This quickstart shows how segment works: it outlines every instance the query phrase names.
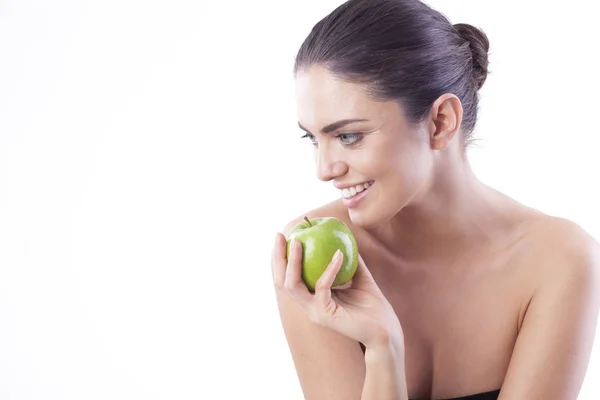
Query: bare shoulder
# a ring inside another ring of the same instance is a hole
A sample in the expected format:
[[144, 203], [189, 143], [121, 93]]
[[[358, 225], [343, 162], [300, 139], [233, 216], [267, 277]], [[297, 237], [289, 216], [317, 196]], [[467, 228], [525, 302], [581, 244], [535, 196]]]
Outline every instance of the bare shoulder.
[[[360, 399], [364, 380], [365, 368], [364, 357], [359, 343], [336, 332], [312, 322], [302, 307], [292, 299], [282, 290], [277, 290], [276, 295], [281, 322], [296, 371], [305, 399], [309, 400]], [[294, 226], [302, 221], [305, 216], [309, 218], [328, 217], [335, 217], [349, 223], [348, 216], [338, 202], [334, 201], [296, 217], [286, 224], [282, 232], [286, 237]]]
[[350, 229], [354, 230], [356, 229], [353, 225], [348, 215], [347, 209], [342, 204], [340, 200], [335, 200], [314, 209], [309, 210], [302, 214], [295, 217], [286, 224], [282, 232], [286, 237], [294, 226], [303, 221], [304, 217], [310, 218], [334, 217], [339, 219], [346, 223]]
[[524, 250], [528, 253], [526, 264], [527, 273], [530, 278], [530, 301], [548, 307], [559, 298], [562, 305], [566, 305], [566, 296], [572, 304], [578, 300], [579, 304], [572, 307], [583, 309], [592, 306], [592, 313], [596, 312], [600, 302], [600, 243], [578, 224], [570, 220], [558, 217], [543, 215], [537, 219], [530, 229], [529, 240], [526, 241]]
[[[541, 216], [528, 229], [528, 240], [524, 241], [523, 253], [527, 254], [523, 270], [531, 273], [533, 287], [502, 389], [502, 398], [575, 399], [585, 375], [595, 335], [600, 304], [600, 247], [597, 241], [579, 225], [571, 221], [557, 217]], [[533, 381], [529, 378], [533, 375], [537, 376]]]
[[557, 279], [568, 275], [573, 276], [573, 274], [597, 281], [600, 277], [600, 243], [578, 224], [568, 219], [550, 216], [542, 216], [532, 229], [531, 242], [535, 249], [534, 253], [540, 261], [541, 268], [548, 279]]

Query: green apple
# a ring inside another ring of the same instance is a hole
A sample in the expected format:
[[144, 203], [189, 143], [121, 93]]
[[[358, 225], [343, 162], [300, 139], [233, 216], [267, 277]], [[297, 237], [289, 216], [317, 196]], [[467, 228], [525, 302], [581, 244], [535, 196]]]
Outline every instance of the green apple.
[[310, 219], [304, 216], [304, 221], [294, 226], [287, 237], [287, 253], [288, 259], [290, 254], [290, 243], [293, 238], [297, 239], [302, 245], [302, 279], [310, 291], [314, 292], [316, 282], [326, 269], [338, 249], [343, 253], [343, 263], [331, 287], [342, 286], [350, 281], [356, 272], [358, 261], [358, 250], [356, 241], [352, 232], [344, 222], [334, 217], [326, 217]]

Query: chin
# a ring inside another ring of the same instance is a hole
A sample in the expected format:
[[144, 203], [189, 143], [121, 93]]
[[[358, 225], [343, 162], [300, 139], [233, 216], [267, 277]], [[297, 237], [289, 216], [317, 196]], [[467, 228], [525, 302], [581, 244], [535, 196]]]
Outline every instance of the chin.
[[360, 208], [349, 208], [348, 213], [349, 217], [352, 222], [352, 224], [364, 230], [368, 230], [376, 227], [384, 221], [376, 215], [368, 210], [364, 210]]
[[389, 222], [407, 205], [406, 202], [401, 202], [402, 206], [395, 202], [383, 201], [382, 200], [381, 196], [373, 196], [360, 204], [356, 207], [351, 207], [347, 208], [348, 215], [353, 224], [354, 225], [364, 230], [374, 229], [379, 226], [384, 225]]

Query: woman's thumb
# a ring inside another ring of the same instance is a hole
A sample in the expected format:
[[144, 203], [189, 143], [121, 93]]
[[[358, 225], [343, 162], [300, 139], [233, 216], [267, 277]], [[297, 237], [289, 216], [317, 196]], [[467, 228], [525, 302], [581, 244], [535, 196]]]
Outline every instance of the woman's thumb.
[[353, 280], [364, 280], [373, 281], [373, 277], [372, 276], [361, 255], [359, 253], [358, 256], [358, 262], [357, 269], [353, 278]]

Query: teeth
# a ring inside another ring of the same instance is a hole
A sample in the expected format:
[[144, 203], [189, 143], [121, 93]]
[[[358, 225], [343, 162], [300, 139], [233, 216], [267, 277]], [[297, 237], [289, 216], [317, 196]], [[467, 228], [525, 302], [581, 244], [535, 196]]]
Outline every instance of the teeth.
[[365, 182], [367, 183], [360, 184], [353, 187], [343, 189], [342, 192], [342, 196], [345, 198], [350, 198], [359, 193], [365, 190], [371, 186], [373, 182]]

